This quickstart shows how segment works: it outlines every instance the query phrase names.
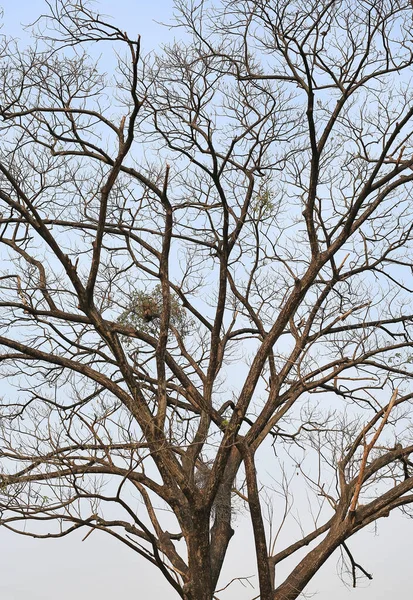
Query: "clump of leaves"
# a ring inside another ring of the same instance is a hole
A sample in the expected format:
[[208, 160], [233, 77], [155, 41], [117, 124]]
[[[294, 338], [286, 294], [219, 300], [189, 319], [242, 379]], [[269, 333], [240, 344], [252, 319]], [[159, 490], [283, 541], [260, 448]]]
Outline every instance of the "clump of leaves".
[[[131, 326], [142, 331], [154, 333], [158, 330], [162, 311], [163, 302], [161, 285], [159, 283], [151, 292], [141, 291], [136, 291], [131, 294], [127, 308], [120, 316], [118, 320], [122, 324]], [[176, 295], [172, 293], [170, 297], [170, 323], [178, 332], [182, 337], [188, 334], [191, 322], [185, 310], [181, 305]]]
[[273, 191], [266, 182], [260, 186], [260, 188], [253, 202], [252, 207], [255, 216], [262, 218], [273, 214], [275, 210], [275, 195]]

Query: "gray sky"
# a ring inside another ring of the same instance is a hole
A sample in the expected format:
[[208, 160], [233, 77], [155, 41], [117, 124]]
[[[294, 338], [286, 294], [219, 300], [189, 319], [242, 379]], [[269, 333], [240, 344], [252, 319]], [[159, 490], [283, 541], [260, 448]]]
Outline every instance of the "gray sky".
[[[142, 600], [159, 598], [173, 600], [177, 597], [158, 571], [118, 542], [96, 531], [82, 543], [83, 532], [58, 540], [41, 541], [13, 535], [0, 528], [0, 599], [5, 600], [55, 600], [56, 596], [61, 600], [89, 600], [96, 598], [107, 600], [132, 598]], [[361, 589], [348, 590], [336, 575], [337, 555], [331, 558], [309, 587], [308, 592], [317, 594], [319, 600], [386, 600], [390, 597], [407, 598], [411, 597], [410, 567], [412, 551], [413, 522], [398, 515], [379, 521], [376, 535], [373, 528], [348, 541], [355, 557], [375, 578]], [[171, 14], [173, 0], [101, 0], [101, 11], [115, 17], [116, 24], [132, 33], [141, 33], [145, 50], [156, 47], [172, 34], [153, 20], [167, 21]], [[250, 575], [255, 571], [254, 557], [251, 551], [251, 538], [246, 519], [241, 516], [235, 522], [236, 534], [232, 541], [227, 577], [234, 576], [235, 567], [238, 575]], [[20, 21], [26, 23], [35, 18], [45, 7], [44, 0], [3, 0], [4, 16], [3, 33], [23, 36]], [[227, 600], [241, 600], [253, 597], [258, 592], [235, 583], [226, 596]]]

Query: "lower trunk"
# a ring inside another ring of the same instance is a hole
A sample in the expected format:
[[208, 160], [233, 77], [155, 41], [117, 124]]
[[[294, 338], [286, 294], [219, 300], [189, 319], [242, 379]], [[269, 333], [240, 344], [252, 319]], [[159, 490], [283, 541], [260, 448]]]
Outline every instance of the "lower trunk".
[[199, 580], [195, 578], [190, 582], [184, 586], [184, 591], [183, 600], [213, 600], [213, 594], [210, 589], [205, 589], [202, 576]]
[[231, 526], [231, 499], [234, 476], [225, 474], [214, 503], [214, 522], [210, 536], [211, 558], [211, 564], [212, 584], [214, 588], [217, 584], [230, 539], [233, 537], [234, 532]]
[[213, 600], [213, 593], [210, 546], [209, 533], [209, 514], [207, 518], [199, 518], [194, 524], [192, 530], [189, 534], [187, 539], [188, 555], [188, 568], [187, 577], [183, 588], [184, 594], [183, 596], [184, 600]]

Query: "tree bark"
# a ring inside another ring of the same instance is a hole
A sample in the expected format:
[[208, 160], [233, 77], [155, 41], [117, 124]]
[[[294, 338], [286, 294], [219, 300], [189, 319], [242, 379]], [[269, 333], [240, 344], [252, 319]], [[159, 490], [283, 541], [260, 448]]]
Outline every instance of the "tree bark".
[[212, 600], [213, 596], [212, 574], [211, 561], [209, 525], [209, 513], [205, 514], [201, 514], [195, 513], [192, 518], [193, 520], [192, 527], [187, 536], [188, 558], [188, 577], [183, 587], [184, 596], [184, 600]]
[[302, 592], [307, 584], [331, 555], [346, 538], [346, 526], [342, 523], [336, 528], [332, 529], [326, 537], [318, 546], [308, 553], [286, 579], [275, 591], [273, 598], [276, 600], [295, 600]]

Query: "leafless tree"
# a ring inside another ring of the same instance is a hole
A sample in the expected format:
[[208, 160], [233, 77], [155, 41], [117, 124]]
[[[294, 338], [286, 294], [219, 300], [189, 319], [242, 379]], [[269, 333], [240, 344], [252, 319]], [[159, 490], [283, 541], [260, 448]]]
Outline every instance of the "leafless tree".
[[[263, 600], [297, 599], [330, 555], [341, 552], [353, 581], [370, 574], [358, 562], [350, 536], [397, 508], [407, 513], [413, 500], [412, 327], [413, 52], [411, 3], [403, 0], [214, 0], [175, 0], [176, 37], [185, 40], [143, 57], [141, 44], [81, 0], [48, 0], [48, 11], [33, 26], [35, 41], [26, 51], [6, 36], [1, 39], [0, 110], [2, 135], [0, 169], [1, 235], [1, 364], [4, 384], [1, 411], [1, 525], [10, 530], [37, 537], [62, 537], [77, 529], [105, 531], [160, 569], [177, 594], [186, 600], [224, 599], [228, 582], [219, 577], [234, 533], [232, 522], [236, 505], [250, 518], [254, 537], [258, 581], [253, 594]], [[314, 520], [303, 519], [301, 535], [294, 539], [290, 525], [292, 503], [297, 501], [297, 481], [306, 488]], [[288, 558], [292, 569], [282, 582], [275, 575], [277, 565]]]

